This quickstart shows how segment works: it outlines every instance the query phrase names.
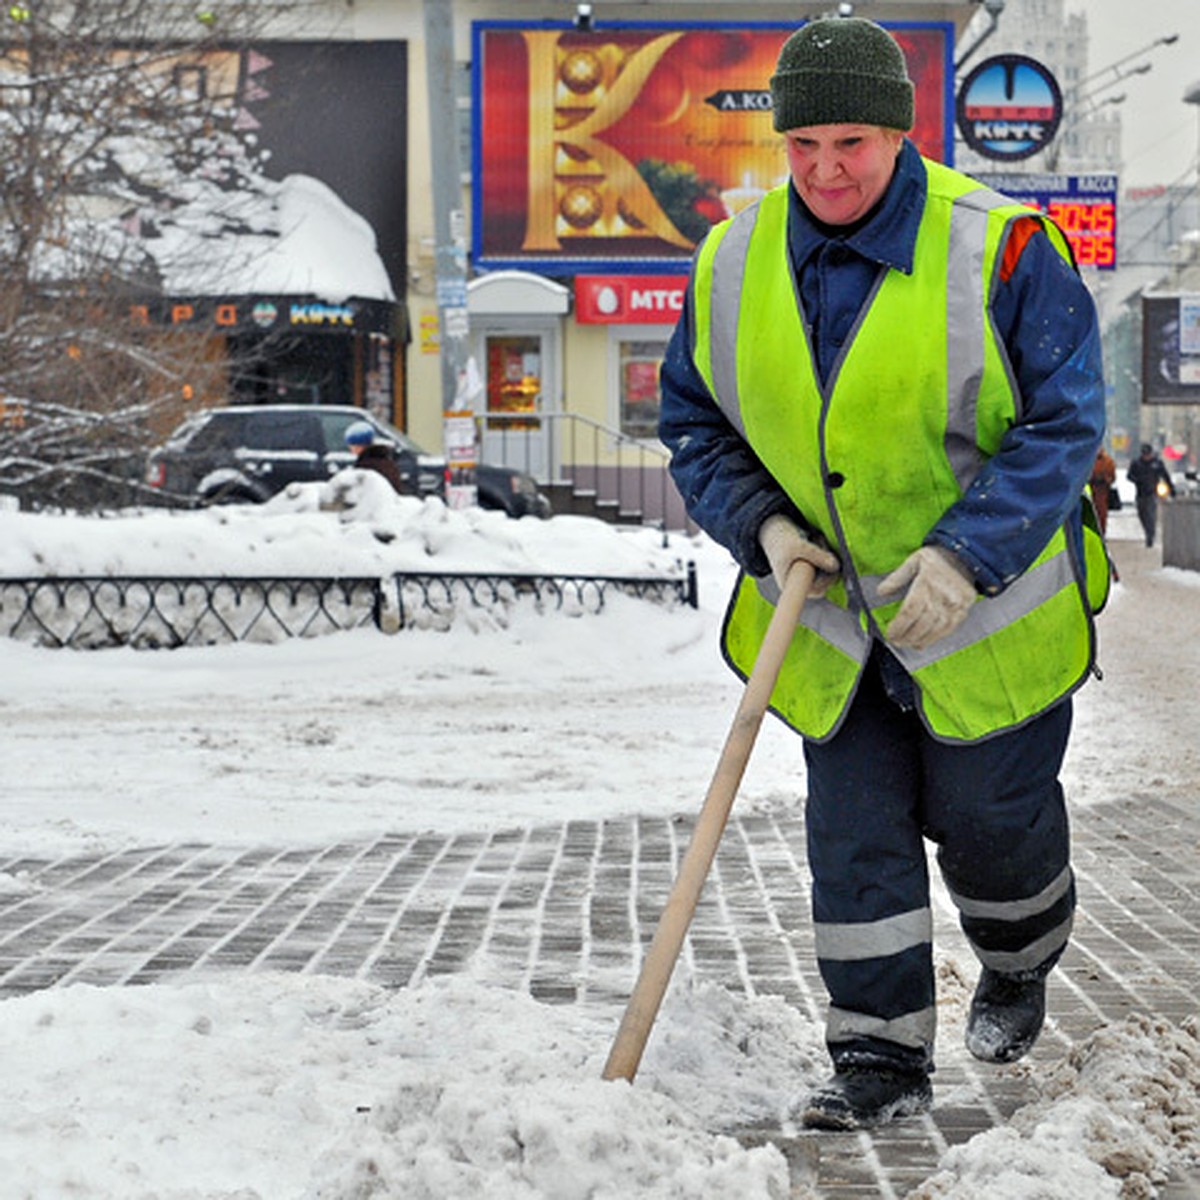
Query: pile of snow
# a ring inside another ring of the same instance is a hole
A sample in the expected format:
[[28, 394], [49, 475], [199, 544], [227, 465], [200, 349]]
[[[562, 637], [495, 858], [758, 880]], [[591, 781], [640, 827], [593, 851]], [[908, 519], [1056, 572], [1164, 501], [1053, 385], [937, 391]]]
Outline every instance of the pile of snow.
[[0, 510], [0, 577], [65, 577], [85, 575], [258, 575], [384, 576], [396, 572], [449, 572], [617, 575], [643, 577], [682, 573], [678, 550], [663, 549], [661, 534], [648, 528], [624, 529], [594, 519], [564, 515], [545, 522], [531, 517], [513, 521], [502, 513], [474, 507], [455, 511], [437, 499], [399, 496], [377, 472], [348, 469], [323, 484], [293, 484], [261, 506], [231, 506], [197, 510], [125, 510], [100, 519]]
[[1042, 1098], [1016, 1111], [1009, 1124], [987, 1131], [946, 1153], [939, 1171], [907, 1200], [1026, 1200], [1029, 1196], [1064, 1197], [1085, 1196], [1092, 1200], [1148, 1200], [1177, 1168], [1196, 1161], [1200, 1143], [1200, 1023], [1191, 1018], [1181, 1026], [1135, 1013], [1121, 1026], [1101, 1028], [1059, 1060], [1045, 1068], [1026, 1068]]
[[658, 1068], [650, 1057], [635, 1086], [600, 1079], [612, 1024], [569, 1007], [550, 1007], [468, 977], [449, 977], [397, 991], [340, 978], [256, 974], [126, 989], [65, 988], [4, 1002], [0, 1044], [7, 1077], [0, 1099], [0, 1163], [6, 1195], [42, 1197], [279, 1200], [434, 1200], [479, 1195], [495, 1200], [585, 1200], [589, 1197], [704, 1197], [708, 1200], [784, 1200], [790, 1193], [786, 1160], [774, 1147], [746, 1149], [721, 1130], [761, 1111], [765, 1092], [778, 1104], [821, 1053], [813, 1029], [779, 1001], [737, 1002], [718, 988], [687, 999], [687, 1011], [663, 1013], [669, 1024], [689, 1020], [687, 1061], [668, 1050]]

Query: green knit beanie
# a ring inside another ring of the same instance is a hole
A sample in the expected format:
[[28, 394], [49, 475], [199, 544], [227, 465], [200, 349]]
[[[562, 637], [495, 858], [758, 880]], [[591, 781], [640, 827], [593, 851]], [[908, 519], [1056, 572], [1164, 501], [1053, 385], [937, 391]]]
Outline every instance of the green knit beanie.
[[782, 48], [770, 83], [774, 128], [781, 132], [794, 128], [830, 124], [862, 124], [909, 131], [914, 121], [914, 87], [908, 76], [904, 56], [897, 42], [880, 26], [863, 18], [831, 18], [811, 21], [790, 36]]

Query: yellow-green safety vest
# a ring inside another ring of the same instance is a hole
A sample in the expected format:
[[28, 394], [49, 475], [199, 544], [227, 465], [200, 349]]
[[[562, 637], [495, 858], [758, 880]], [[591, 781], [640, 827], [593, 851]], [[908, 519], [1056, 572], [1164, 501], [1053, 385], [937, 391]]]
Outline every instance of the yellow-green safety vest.
[[[988, 298], [1012, 222], [1032, 211], [928, 159], [928, 196], [916, 239], [913, 273], [882, 270], [826, 385], [821, 387], [787, 252], [787, 185], [712, 230], [698, 254], [694, 270], [695, 362], [721, 409], [805, 516], [840, 553], [844, 574], [824, 598], [807, 601], [771, 699], [772, 708], [803, 735], [819, 742], [832, 737], [846, 712], [875, 636], [884, 636], [901, 600], [879, 598], [877, 585], [917, 547], [944, 512], [960, 498], [1020, 414], [1020, 397], [988, 312]], [[958, 629], [922, 651], [890, 647], [916, 683], [919, 713], [935, 738], [973, 742], [1032, 719], [1079, 686], [1095, 662], [1093, 614], [1103, 606], [1108, 586], [1108, 559], [1094, 519], [1084, 529], [1085, 564], [1077, 561], [1064, 526], [1057, 531], [1023, 575], [995, 597], [979, 597]], [[745, 678], [752, 668], [779, 594], [772, 581], [740, 577], [726, 615], [721, 644], [731, 666]], [[1069, 262], [1071, 255], [1060, 230], [1045, 221], [1049, 238]]]

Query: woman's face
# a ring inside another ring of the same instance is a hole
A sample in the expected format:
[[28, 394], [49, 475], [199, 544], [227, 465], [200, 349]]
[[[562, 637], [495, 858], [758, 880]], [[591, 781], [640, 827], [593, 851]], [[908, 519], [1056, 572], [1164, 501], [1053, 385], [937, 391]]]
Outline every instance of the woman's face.
[[850, 224], [866, 214], [884, 194], [891, 179], [903, 140], [902, 132], [874, 126], [851, 124], [836, 124], [794, 128], [785, 133], [786, 152], [791, 177], [802, 200], [816, 219], [830, 225]]

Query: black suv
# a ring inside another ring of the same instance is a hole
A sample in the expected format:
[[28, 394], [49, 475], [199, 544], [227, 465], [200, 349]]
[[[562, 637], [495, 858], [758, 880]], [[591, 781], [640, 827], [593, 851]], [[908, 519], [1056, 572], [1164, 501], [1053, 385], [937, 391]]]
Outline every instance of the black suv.
[[[322, 481], [354, 463], [355, 457], [345, 444], [344, 434], [350, 424], [364, 420], [376, 429], [376, 442], [391, 446], [405, 495], [446, 497], [446, 459], [427, 453], [404, 433], [362, 409], [353, 406], [273, 405], [212, 408], [189, 417], [147, 458], [145, 482], [178, 503], [261, 503], [294, 482]], [[484, 507], [503, 510], [511, 516], [550, 516], [550, 505], [530, 475], [503, 467], [480, 463], [476, 473], [479, 504]]]

